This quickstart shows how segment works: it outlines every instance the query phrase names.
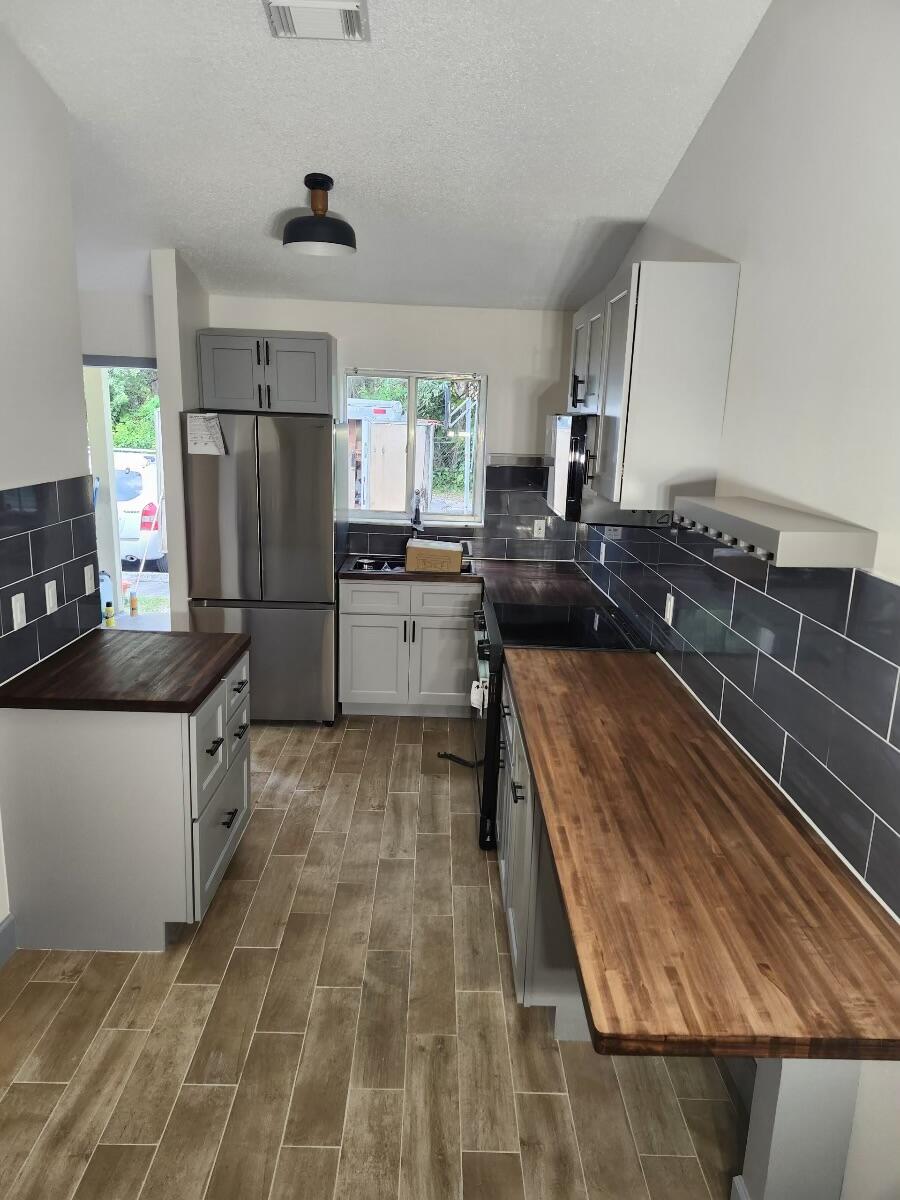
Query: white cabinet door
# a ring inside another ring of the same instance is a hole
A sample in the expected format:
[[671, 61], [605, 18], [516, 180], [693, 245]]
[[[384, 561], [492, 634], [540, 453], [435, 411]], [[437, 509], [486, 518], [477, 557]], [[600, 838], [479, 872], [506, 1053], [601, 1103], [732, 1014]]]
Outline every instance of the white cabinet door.
[[383, 582], [376, 577], [372, 579], [358, 581], [342, 579], [340, 583], [340, 613], [385, 614], [405, 614], [410, 612], [410, 600], [411, 586], [408, 582], [390, 583]]
[[409, 700], [411, 704], [468, 706], [471, 686], [477, 672], [475, 661], [471, 618], [428, 616], [413, 616], [411, 628], [409, 680]]
[[205, 408], [227, 410], [258, 410], [264, 406], [264, 369], [262, 361], [262, 335], [202, 332], [198, 336], [200, 365], [200, 403]]
[[405, 616], [345, 614], [340, 617], [340, 647], [339, 698], [342, 703], [353, 704], [364, 703], [389, 705], [406, 703], [409, 696], [410, 618]]
[[570, 376], [568, 394], [568, 412], [581, 413], [585, 411], [584, 405], [588, 359], [588, 323], [582, 309], [576, 315], [573, 327]]
[[326, 337], [280, 337], [266, 336], [264, 340], [265, 370], [265, 410], [331, 415], [330, 373], [329, 368], [329, 343]]
[[411, 610], [413, 614], [440, 617], [451, 616], [472, 617], [481, 604], [481, 584], [464, 584], [457, 582], [411, 584]]
[[595, 490], [606, 499], [618, 501], [621, 497], [633, 345], [635, 333], [639, 264], [633, 264], [619, 274], [607, 290], [604, 366], [601, 416]]

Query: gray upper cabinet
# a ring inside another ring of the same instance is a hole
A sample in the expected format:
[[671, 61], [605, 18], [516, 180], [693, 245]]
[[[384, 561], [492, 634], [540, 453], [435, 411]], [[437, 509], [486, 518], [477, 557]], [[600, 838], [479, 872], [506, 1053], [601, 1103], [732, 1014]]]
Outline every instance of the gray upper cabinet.
[[293, 333], [245, 330], [206, 330], [199, 333], [200, 401], [203, 408], [332, 415], [334, 367], [334, 339], [325, 333]]

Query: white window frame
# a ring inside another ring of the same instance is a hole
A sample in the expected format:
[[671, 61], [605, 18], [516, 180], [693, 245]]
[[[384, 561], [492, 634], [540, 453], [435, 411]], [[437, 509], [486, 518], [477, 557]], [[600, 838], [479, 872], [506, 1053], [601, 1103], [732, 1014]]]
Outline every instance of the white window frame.
[[349, 519], [356, 523], [408, 525], [412, 509], [415, 484], [415, 457], [417, 384], [419, 380], [479, 381], [479, 409], [476, 433], [475, 458], [473, 468], [473, 513], [437, 513], [421, 512], [423, 523], [429, 526], [482, 526], [484, 522], [485, 480], [485, 435], [487, 404], [487, 375], [473, 372], [419, 371], [376, 369], [355, 367], [345, 370], [342, 401], [345, 414], [348, 407], [348, 386], [350, 378], [361, 377], [406, 379], [408, 388], [406, 461], [407, 473], [406, 484], [407, 510], [403, 513], [349, 507], [348, 512]]

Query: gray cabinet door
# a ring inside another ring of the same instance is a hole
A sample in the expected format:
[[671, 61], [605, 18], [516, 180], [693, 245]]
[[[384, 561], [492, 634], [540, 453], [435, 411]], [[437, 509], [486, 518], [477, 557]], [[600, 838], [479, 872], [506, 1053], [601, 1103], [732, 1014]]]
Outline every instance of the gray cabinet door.
[[409, 689], [410, 704], [468, 706], [471, 684], [477, 673], [475, 661], [471, 619], [451, 616], [428, 616], [414, 615], [411, 619]]
[[263, 336], [209, 333], [199, 333], [200, 378], [200, 405], [209, 409], [257, 410], [263, 407], [265, 381]]
[[339, 700], [346, 704], [377, 704], [394, 705], [407, 703], [409, 692], [409, 635], [410, 617], [346, 614], [340, 617]]
[[265, 335], [263, 349], [265, 370], [264, 407], [273, 411], [313, 414], [331, 415], [330, 364], [330, 340], [324, 337], [283, 337]]

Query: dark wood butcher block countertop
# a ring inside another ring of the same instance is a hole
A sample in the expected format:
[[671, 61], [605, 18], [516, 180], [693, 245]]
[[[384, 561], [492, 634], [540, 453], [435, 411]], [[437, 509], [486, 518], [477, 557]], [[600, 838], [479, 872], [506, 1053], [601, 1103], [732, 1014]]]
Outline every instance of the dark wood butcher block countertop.
[[575, 948], [594, 1045], [601, 1052], [745, 1055], [786, 1058], [900, 1059], [900, 927], [654, 657], [640, 654], [510, 649], [505, 655]]
[[97, 629], [0, 688], [0, 708], [60, 709], [191, 713], [197, 708], [250, 645], [250, 635], [191, 632], [161, 632]]
[[479, 560], [477, 564], [478, 572], [484, 581], [485, 593], [492, 603], [565, 606], [572, 605], [595, 606], [598, 600], [598, 591], [573, 562], [552, 562]]

